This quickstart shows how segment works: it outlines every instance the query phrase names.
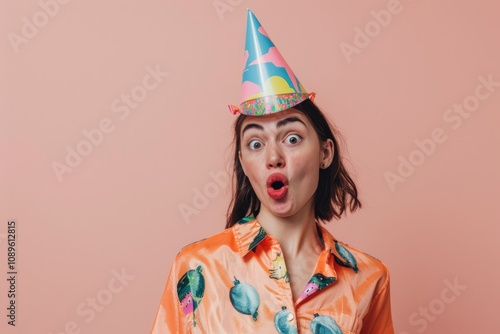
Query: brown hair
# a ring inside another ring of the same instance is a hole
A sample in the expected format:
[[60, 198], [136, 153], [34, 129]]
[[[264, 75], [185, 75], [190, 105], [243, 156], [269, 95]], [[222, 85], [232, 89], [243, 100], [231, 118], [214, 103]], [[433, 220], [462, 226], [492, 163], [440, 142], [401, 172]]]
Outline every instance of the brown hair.
[[[332, 140], [334, 145], [334, 159], [328, 168], [320, 170], [318, 186], [315, 195], [315, 218], [323, 222], [331, 220], [332, 218], [339, 219], [348, 207], [352, 213], [362, 206], [358, 196], [358, 192], [354, 182], [344, 166], [337, 138], [341, 138], [340, 134], [328, 121], [320, 110], [309, 98], [293, 107], [307, 116], [321, 141]], [[233, 174], [233, 196], [228, 208], [226, 228], [231, 227], [243, 218], [251, 214], [255, 216], [260, 212], [260, 202], [242, 168], [239, 156], [241, 145], [240, 133], [243, 122], [247, 116], [239, 115], [234, 124], [234, 151]]]

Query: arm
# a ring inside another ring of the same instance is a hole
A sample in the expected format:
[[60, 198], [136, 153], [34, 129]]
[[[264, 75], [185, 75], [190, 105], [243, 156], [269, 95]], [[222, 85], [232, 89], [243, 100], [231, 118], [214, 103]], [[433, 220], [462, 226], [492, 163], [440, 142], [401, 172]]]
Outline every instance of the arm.
[[392, 320], [390, 297], [390, 276], [387, 267], [384, 274], [385, 279], [378, 291], [377, 291], [373, 297], [368, 311], [363, 320], [363, 326], [360, 334], [394, 334], [394, 330]]
[[179, 301], [177, 293], [178, 271], [178, 263], [179, 255], [174, 261], [168, 277], [166, 285], [155, 319], [151, 334], [181, 334], [188, 333], [187, 328], [187, 322]]

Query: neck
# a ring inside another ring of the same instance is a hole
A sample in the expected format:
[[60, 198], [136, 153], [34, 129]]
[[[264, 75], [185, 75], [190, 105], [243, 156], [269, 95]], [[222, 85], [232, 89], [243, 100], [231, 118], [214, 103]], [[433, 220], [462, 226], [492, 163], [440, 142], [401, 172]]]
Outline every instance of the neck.
[[304, 210], [292, 216], [286, 217], [279, 217], [275, 216], [265, 209], [260, 212], [256, 218], [267, 234], [277, 239], [286, 258], [295, 258], [311, 252], [318, 253], [323, 249], [319, 240], [313, 209], [311, 210]]

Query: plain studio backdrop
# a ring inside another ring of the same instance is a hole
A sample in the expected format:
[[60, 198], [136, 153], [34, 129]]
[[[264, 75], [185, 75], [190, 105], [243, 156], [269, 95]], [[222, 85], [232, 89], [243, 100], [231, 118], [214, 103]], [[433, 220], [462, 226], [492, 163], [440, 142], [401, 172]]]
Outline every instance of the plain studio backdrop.
[[[0, 277], [0, 333], [148, 333], [153, 323], [171, 263], [182, 246], [223, 230], [230, 193], [228, 170], [234, 116], [228, 112], [227, 104], [239, 104], [247, 7], [251, 8], [306, 89], [317, 93], [316, 102], [343, 133], [347, 163], [359, 188], [364, 208], [326, 227], [338, 238], [384, 261], [391, 271], [393, 316], [397, 334], [496, 333], [498, 280], [500, 168], [499, 144], [500, 66], [498, 3], [493, 1], [410, 0], [370, 1], [243, 1], [239, 0], [171, 1], [105, 1], [31, 0], [19, 2], [1, 1], [0, 134]], [[8, 222], [15, 221], [15, 298], [8, 297]], [[15, 302], [15, 326], [8, 325], [11, 301]]]

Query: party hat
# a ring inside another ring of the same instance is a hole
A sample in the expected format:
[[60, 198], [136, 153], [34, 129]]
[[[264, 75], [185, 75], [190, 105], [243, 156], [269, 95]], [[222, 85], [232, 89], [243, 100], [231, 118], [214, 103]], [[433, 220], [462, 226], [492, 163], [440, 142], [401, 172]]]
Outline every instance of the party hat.
[[244, 66], [242, 84], [241, 104], [239, 108], [233, 105], [229, 105], [230, 110], [234, 115], [238, 112], [247, 115], [266, 115], [282, 111], [290, 108], [298, 104], [308, 98], [313, 99], [315, 93], [307, 93], [272, 41], [254, 14], [248, 9], [246, 38], [244, 58]]

